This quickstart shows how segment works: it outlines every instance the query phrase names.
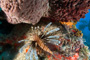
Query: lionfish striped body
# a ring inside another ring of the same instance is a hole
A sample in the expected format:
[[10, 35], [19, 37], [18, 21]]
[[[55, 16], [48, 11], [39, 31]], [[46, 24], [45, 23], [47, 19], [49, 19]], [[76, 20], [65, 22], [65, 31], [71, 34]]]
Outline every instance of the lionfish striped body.
[[[35, 28], [31, 27], [32, 31], [34, 31], [33, 33], [30, 34], [30, 38], [28, 40], [21, 40], [21, 41], [18, 41], [20, 43], [24, 41], [25, 42], [26, 41], [27, 43], [22, 48], [21, 47], [19, 51], [22, 52], [24, 48], [26, 48], [28, 45], [31, 45], [30, 48], [28, 49], [28, 52], [26, 53], [26, 59], [34, 60], [32, 59], [33, 54], [35, 54], [35, 59], [38, 60], [38, 55], [37, 55], [37, 51], [36, 51], [35, 47], [37, 47], [36, 45], [33, 47], [32, 44], [30, 44], [30, 42], [35, 42], [43, 51], [45, 51], [51, 54], [51, 55], [53, 55], [53, 52], [48, 48], [48, 46], [45, 45], [45, 43], [51, 43], [51, 44], [58, 45], [60, 44], [60, 41], [58, 40], [60, 36], [55, 35], [55, 36], [52, 36], [48, 34], [52, 34], [53, 32], [56, 32], [60, 30], [60, 28], [56, 28], [49, 31], [47, 31], [47, 28], [50, 27], [50, 25], [52, 24], [52, 22], [49, 23], [44, 29], [43, 31], [39, 28], [39, 26], [38, 27], [35, 27]], [[40, 33], [39, 33], [40, 30]], [[34, 31], [35, 30], [35, 31]]]
[[37, 36], [35, 36], [35, 41], [36, 39], [37, 43], [39, 46], [41, 48], [45, 51], [51, 53], [49, 54], [53, 54], [51, 50], [46, 46], [42, 40], [43, 39], [41, 39]]

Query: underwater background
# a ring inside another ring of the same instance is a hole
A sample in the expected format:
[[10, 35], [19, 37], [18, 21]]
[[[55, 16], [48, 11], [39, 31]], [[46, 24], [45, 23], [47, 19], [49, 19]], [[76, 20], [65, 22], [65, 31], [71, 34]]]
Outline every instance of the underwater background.
[[90, 49], [90, 9], [87, 11], [89, 11], [86, 15], [85, 13], [85, 18], [81, 18], [77, 23], [76, 25], [77, 29], [81, 30], [83, 34], [83, 37], [85, 40], [84, 44], [88, 46]]
[[[85, 40], [84, 42], [85, 45], [87, 45], [90, 48], [90, 9], [88, 10], [89, 12], [87, 14], [85, 14], [85, 18], [80, 18], [80, 20], [77, 22], [76, 27], [77, 27], [77, 29], [81, 30], [83, 34], [83, 37]], [[2, 32], [4, 34], [4, 33], [9, 33], [6, 30], [10, 31], [10, 29], [9, 30], [8, 29], [4, 29], [5, 26], [9, 26], [12, 29], [13, 25], [10, 24], [7, 24], [7, 22], [6, 21], [2, 24], [2, 22], [0, 21], [0, 36]], [[0, 8], [0, 11], [1, 11], [1, 8]], [[1, 27], [3, 25], [3, 27]], [[5, 24], [6, 24], [6, 25]], [[5, 26], [4, 26], [5, 25]]]
[[[84, 44], [88, 46], [90, 49], [90, 9], [87, 11], [89, 11], [86, 15], [85, 13], [85, 18], [81, 18], [77, 23], [76, 25], [77, 29], [81, 30], [83, 34], [83, 38], [85, 39]], [[4, 34], [8, 34], [14, 26], [15, 25], [10, 24], [5, 21], [0, 21], [0, 35]], [[5, 54], [9, 55], [8, 54], [7, 52], [9, 51], [7, 51], [3, 53], [2, 56], [7, 55]], [[7, 56], [7, 57], [5, 58], [10, 57], [12, 56]], [[0, 10], [1, 12], [1, 7]], [[4, 29], [4, 27], [5, 27], [5, 28]], [[7, 27], [7, 28], [6, 29], [6, 27]], [[8, 29], [8, 27], [9, 27], [9, 28]]]

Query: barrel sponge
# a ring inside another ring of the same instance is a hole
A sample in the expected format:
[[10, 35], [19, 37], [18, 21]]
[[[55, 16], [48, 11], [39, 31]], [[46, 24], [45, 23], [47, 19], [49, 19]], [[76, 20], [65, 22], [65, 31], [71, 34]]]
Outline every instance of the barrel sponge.
[[13, 24], [24, 23], [30, 23], [34, 24], [38, 23], [41, 17], [45, 15], [45, 13], [48, 9], [48, 4], [49, 6], [48, 1], [49, 0], [0, 0], [0, 5], [2, 9], [5, 13], [7, 17], [8, 22]]

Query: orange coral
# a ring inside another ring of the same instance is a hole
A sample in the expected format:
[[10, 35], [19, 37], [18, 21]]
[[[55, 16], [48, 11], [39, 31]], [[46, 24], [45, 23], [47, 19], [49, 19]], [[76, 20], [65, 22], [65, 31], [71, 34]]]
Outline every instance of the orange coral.
[[68, 26], [69, 26], [71, 29], [73, 24], [74, 26], [73, 22], [61, 22], [60, 20], [60, 23]]

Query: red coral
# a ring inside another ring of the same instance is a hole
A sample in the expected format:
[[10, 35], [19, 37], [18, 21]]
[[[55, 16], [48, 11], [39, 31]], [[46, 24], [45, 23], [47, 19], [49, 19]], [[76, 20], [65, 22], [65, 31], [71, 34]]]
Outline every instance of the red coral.
[[77, 20], [77, 21], [81, 18], [82, 18], [86, 17], [84, 16], [88, 11], [88, 10], [90, 7], [90, 0], [50, 0], [51, 14], [51, 18], [57, 20], [66, 21], [73, 20]]
[[[71, 57], [72, 56], [68, 57], [58, 54], [54, 54], [55, 57], [53, 57], [53, 60], [58, 60], [58, 59], [62, 60], [60, 59], [64, 58], [64, 60], [77, 60], [79, 58], [79, 54], [77, 53], [75, 53], [75, 55]], [[52, 60], [51, 57], [51, 55], [49, 55], [46, 57], [50, 60]]]

